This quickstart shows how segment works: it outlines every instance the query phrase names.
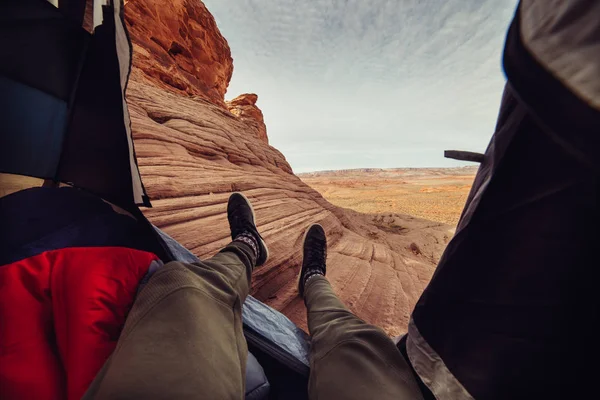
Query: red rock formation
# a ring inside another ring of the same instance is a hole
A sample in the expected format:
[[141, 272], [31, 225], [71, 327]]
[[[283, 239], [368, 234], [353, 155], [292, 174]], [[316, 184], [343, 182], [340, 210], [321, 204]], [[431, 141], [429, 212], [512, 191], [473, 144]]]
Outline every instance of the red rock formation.
[[259, 97], [255, 94], [243, 94], [230, 101], [226, 101], [226, 104], [230, 112], [237, 116], [248, 124], [249, 128], [256, 132], [254, 136], [268, 144], [268, 139], [262, 111], [255, 105]]
[[[231, 191], [242, 191], [252, 200], [257, 216], [257, 223], [272, 253], [268, 264], [254, 271], [252, 292], [257, 298], [282, 311], [306, 330], [305, 308], [297, 294], [296, 281], [301, 261], [301, 242], [304, 231], [311, 223], [318, 222], [324, 226], [329, 240], [328, 277], [343, 301], [361, 317], [382, 327], [392, 336], [405, 331], [411, 310], [431, 276], [436, 262], [451, 234], [449, 226], [400, 215], [393, 216], [394, 224], [403, 229], [388, 229], [384, 217], [357, 213], [333, 206], [294, 175], [284, 156], [253, 130], [248, 120], [261, 121], [255, 107], [256, 96], [244, 95], [228, 104], [236, 115], [224, 109], [223, 95], [231, 70], [229, 48], [200, 0], [177, 0], [165, 3], [154, 0], [130, 0], [124, 8], [135, 39], [134, 67], [127, 93], [139, 166], [154, 207], [145, 211], [148, 218], [201, 258], [209, 257], [230, 241], [226, 212], [226, 202]], [[188, 50], [170, 54], [171, 41]], [[181, 90], [165, 82], [167, 75], [180, 82]], [[420, 249], [419, 255], [410, 250], [416, 246]]]
[[208, 99], [212, 102], [225, 107], [223, 99], [233, 71], [233, 62], [229, 46], [218, 29], [214, 19], [200, 0], [172, 0], [168, 1], [150, 0], [132, 0], [126, 3], [126, 19], [134, 50], [134, 64], [144, 72], [156, 86], [181, 94], [194, 95]]

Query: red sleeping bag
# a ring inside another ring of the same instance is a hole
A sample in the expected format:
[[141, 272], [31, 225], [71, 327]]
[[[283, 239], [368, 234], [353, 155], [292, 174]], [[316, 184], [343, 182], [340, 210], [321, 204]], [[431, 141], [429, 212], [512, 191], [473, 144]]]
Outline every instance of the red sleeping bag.
[[150, 265], [157, 257], [149, 252], [122, 247], [74, 247], [49, 251], [0, 267], [0, 399], [80, 399], [95, 376], [114, 349], [139, 285]]

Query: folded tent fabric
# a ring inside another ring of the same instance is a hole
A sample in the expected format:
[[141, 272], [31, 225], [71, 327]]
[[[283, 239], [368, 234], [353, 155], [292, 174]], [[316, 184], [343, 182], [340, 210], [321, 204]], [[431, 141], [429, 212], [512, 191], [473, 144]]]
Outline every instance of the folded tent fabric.
[[600, 151], [600, 38], [599, 1], [522, 0], [508, 32], [504, 53], [504, 69], [508, 79], [495, 131], [477, 175], [453, 239], [448, 245], [432, 279], [416, 305], [409, 326], [407, 353], [418, 375], [438, 399], [572, 398], [589, 397], [589, 384], [598, 374], [597, 361], [600, 351], [595, 333], [598, 317], [598, 246]]
[[45, 0], [11, 0], [0, 2], [0, 75], [0, 123], [4, 131], [0, 138], [0, 172], [25, 175], [71, 183], [132, 212], [137, 205], [151, 206], [138, 170], [125, 95], [131, 62], [131, 48], [123, 18], [122, 1], [84, 0], [54, 1], [55, 5]]

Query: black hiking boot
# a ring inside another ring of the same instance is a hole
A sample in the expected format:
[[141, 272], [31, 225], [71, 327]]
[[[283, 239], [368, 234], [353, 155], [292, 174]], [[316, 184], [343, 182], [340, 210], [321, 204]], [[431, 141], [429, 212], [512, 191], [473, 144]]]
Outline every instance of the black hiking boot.
[[298, 289], [301, 296], [304, 297], [304, 289], [307, 282], [310, 278], [316, 275], [320, 275], [325, 276], [326, 272], [327, 244], [325, 232], [323, 228], [320, 224], [314, 224], [309, 227], [305, 234], [303, 244], [303, 260], [298, 283]]
[[259, 233], [255, 225], [255, 216], [254, 211], [250, 202], [242, 193], [236, 192], [230, 196], [228, 203], [227, 210], [228, 219], [230, 227], [232, 240], [236, 241], [240, 241], [248, 245], [254, 250], [256, 257], [256, 266], [262, 265], [267, 261], [269, 254], [268, 249], [263, 239]]

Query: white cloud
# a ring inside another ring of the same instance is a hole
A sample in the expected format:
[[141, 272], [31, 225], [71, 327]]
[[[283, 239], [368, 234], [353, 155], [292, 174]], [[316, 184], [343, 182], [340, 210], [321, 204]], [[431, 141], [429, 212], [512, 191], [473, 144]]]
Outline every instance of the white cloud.
[[284, 153], [296, 171], [345, 168], [453, 165], [443, 158], [443, 150], [449, 147], [484, 151], [493, 130], [504, 81], [500, 65], [505, 34], [517, 0], [313, 0], [305, 3], [292, 0], [204, 0], [231, 47], [234, 60], [234, 73], [227, 97], [233, 97], [243, 92], [256, 92], [265, 117], [270, 143]]

